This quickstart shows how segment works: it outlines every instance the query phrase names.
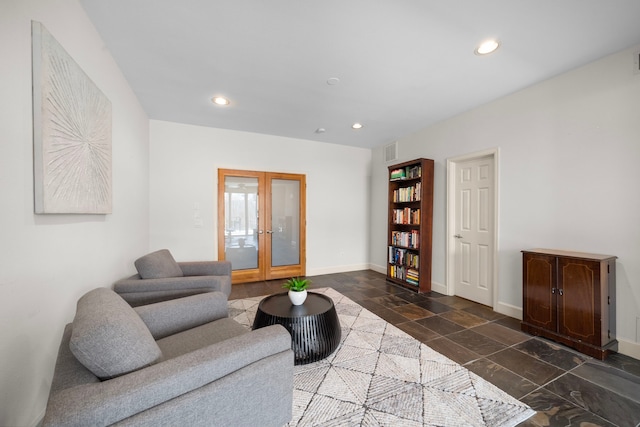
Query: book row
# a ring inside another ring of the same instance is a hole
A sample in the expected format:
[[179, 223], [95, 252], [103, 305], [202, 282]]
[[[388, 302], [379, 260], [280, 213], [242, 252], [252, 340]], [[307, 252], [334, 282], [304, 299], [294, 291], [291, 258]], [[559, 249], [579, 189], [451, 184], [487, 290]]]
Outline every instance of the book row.
[[401, 246], [406, 248], [417, 249], [419, 248], [419, 233], [416, 229], [408, 232], [400, 231], [392, 231], [391, 236], [391, 244], [395, 246]]
[[389, 263], [392, 264], [402, 265], [414, 268], [419, 270], [419, 255], [406, 249], [398, 248], [389, 245]]
[[393, 203], [403, 202], [407, 202], [420, 201], [421, 187], [421, 183], [418, 182], [413, 186], [398, 188], [393, 191]]
[[403, 224], [420, 225], [420, 209], [403, 208], [405, 209], [393, 209], [392, 214], [392, 222], [395, 224]]
[[405, 281], [410, 284], [417, 286], [419, 285], [419, 272], [414, 269], [402, 266], [390, 265], [389, 268], [389, 273], [390, 277], [391, 277]]
[[421, 168], [420, 164], [415, 166], [409, 166], [402, 168], [395, 169], [391, 171], [390, 178], [391, 180], [412, 179], [421, 177]]

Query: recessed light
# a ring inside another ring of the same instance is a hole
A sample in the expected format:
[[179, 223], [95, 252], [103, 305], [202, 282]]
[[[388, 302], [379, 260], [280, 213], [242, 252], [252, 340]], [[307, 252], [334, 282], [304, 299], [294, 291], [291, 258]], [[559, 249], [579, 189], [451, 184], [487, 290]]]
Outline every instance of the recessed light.
[[216, 104], [217, 105], [225, 106], [230, 104], [230, 101], [226, 98], [222, 96], [216, 96], [212, 98], [212, 102]]
[[327, 80], [327, 84], [330, 85], [336, 85], [340, 83], [340, 79], [336, 77], [332, 77]]
[[364, 126], [360, 123], [354, 123], [352, 126], [353, 129], [360, 129]]
[[477, 55], [486, 55], [491, 53], [498, 49], [500, 46], [500, 42], [494, 39], [484, 41], [475, 49], [474, 53]]
[[323, 133], [327, 130], [324, 128], [320, 128], [322, 127], [318, 128], [315, 131], [315, 133]]

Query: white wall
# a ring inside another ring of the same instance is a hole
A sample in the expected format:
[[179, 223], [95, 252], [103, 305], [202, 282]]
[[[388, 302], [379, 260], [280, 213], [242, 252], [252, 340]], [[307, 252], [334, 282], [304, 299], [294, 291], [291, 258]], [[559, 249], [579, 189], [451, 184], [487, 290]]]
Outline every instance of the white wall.
[[[217, 259], [217, 172], [219, 168], [306, 174], [307, 190], [307, 276], [368, 268], [369, 228], [369, 171], [371, 156], [371, 150], [260, 134], [210, 128], [159, 121], [150, 121], [151, 199], [151, 249], [169, 248], [177, 260]], [[194, 207], [198, 203], [204, 226], [197, 228], [194, 224]]]
[[[43, 415], [63, 326], [73, 319], [77, 298], [94, 287], [109, 286], [130, 271], [133, 260], [148, 249], [148, 119], [78, 2], [74, 0], [1, 0], [0, 10], [0, 166], [0, 308], [0, 426], [35, 425]], [[33, 196], [31, 57], [31, 19], [41, 22], [111, 101], [113, 118], [113, 215], [34, 215]]]
[[[445, 285], [446, 184], [445, 180], [446, 158], [496, 147], [500, 148], [499, 267], [498, 305], [522, 307], [521, 249], [544, 247], [617, 255], [617, 328], [621, 352], [640, 358], [640, 351], [636, 339], [636, 318], [640, 316], [640, 194], [637, 187], [640, 180], [640, 73], [634, 73], [634, 59], [640, 50], [640, 46], [603, 59], [430, 127], [399, 141], [400, 161], [424, 156], [436, 160], [435, 187], [433, 281]], [[374, 151], [372, 163], [372, 212], [385, 212], [387, 168], [380, 148]], [[374, 265], [385, 265], [385, 217], [379, 214], [372, 216], [372, 237], [371, 260]]]

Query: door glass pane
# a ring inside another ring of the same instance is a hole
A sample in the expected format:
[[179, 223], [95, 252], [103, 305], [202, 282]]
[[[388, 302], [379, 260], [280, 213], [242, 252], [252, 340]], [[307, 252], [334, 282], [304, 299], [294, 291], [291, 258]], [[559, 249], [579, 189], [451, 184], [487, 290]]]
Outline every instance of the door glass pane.
[[258, 178], [226, 176], [225, 181], [224, 209], [225, 217], [225, 259], [231, 261], [233, 270], [253, 269], [258, 268], [258, 238], [257, 234], [258, 214]]
[[272, 266], [296, 265], [300, 263], [299, 245], [300, 215], [300, 185], [299, 181], [295, 180], [273, 179], [271, 183], [271, 207], [271, 230], [273, 231], [271, 249]]

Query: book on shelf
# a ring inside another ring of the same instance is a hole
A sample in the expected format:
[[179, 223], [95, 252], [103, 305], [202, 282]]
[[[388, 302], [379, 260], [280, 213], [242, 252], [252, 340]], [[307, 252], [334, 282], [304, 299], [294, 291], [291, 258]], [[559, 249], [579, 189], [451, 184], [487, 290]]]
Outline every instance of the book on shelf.
[[393, 202], [396, 203], [421, 201], [421, 183], [418, 182], [414, 185], [406, 187], [402, 187], [394, 190], [393, 193]]
[[408, 207], [401, 209], [393, 209], [392, 214], [392, 223], [397, 224], [420, 225], [420, 209], [413, 209]]
[[391, 244], [395, 246], [400, 246], [413, 249], [419, 249], [419, 233], [416, 229], [411, 231], [392, 231], [391, 236]]
[[414, 166], [408, 166], [401, 168], [393, 169], [390, 173], [390, 179], [394, 180], [413, 179], [420, 178], [422, 174], [421, 165], [416, 165]]

